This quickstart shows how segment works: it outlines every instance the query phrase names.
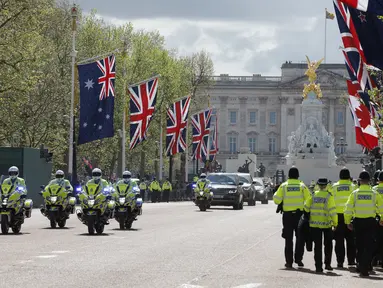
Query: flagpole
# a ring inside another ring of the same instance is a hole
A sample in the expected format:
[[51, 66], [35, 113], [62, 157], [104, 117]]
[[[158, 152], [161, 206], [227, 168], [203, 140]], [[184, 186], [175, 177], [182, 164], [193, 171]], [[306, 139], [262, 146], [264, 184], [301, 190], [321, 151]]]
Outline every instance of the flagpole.
[[325, 18], [325, 33], [324, 38], [325, 36], [324, 43], [324, 63], [326, 63], [327, 46], [327, 9], [326, 7]]
[[71, 92], [70, 115], [70, 123], [69, 140], [68, 163], [68, 175], [72, 180], [73, 168], [73, 149], [74, 137], [73, 133], [74, 129], [74, 105], [75, 83], [75, 64], [77, 52], [75, 48], [76, 48], [76, 43], [77, 9], [76, 5], [74, 4], [71, 9], [72, 23], [72, 50], [71, 54], [72, 60], [72, 82]]
[[126, 59], [128, 46], [128, 42], [124, 40], [124, 50], [122, 54], [123, 54], [124, 61], [123, 76], [124, 81], [122, 82], [124, 83], [123, 88], [123, 115], [122, 128], [121, 155], [122, 160], [121, 163], [121, 169], [122, 169], [121, 173], [121, 177], [126, 168], [126, 117], [127, 93], [126, 94], [127, 88], [127, 83], [126, 79], [127, 71], [127, 61]]
[[188, 150], [189, 150], [188, 148], [189, 144], [188, 130], [189, 118], [189, 114], [188, 116], [187, 123], [185, 128], [186, 134], [186, 140], [185, 155], [185, 168], [184, 166], [185, 172], [185, 183], [189, 182], [188, 181], [188, 174], [189, 170], [188, 167], [189, 163]]
[[163, 154], [162, 150], [163, 146], [163, 135], [162, 118], [162, 114], [161, 112], [160, 121], [160, 133], [159, 150], [160, 157], [159, 172], [159, 179], [161, 182], [163, 175], [162, 176], [163, 169]]

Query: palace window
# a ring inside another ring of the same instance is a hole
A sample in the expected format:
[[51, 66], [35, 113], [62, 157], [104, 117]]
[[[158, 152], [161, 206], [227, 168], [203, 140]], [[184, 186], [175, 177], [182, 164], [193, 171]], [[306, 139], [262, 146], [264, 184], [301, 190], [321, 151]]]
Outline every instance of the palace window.
[[269, 124], [274, 125], [276, 125], [277, 121], [277, 116], [275, 111], [271, 112], [269, 112]]
[[276, 152], [276, 138], [272, 137], [270, 138], [269, 139], [269, 151], [271, 154], [275, 154]]
[[236, 124], [237, 122], [237, 111], [229, 111], [229, 118], [230, 124]]
[[257, 119], [257, 115], [256, 111], [252, 111], [250, 112], [249, 113], [249, 124], [256, 124], [257, 120], [256, 122]]
[[230, 136], [229, 137], [229, 149], [230, 153], [237, 153], [238, 149], [237, 151], [237, 137], [233, 135], [232, 135]]
[[248, 142], [249, 148], [252, 153], [255, 153], [256, 151], [256, 138], [254, 137], [250, 137], [249, 139], [248, 137]]
[[343, 111], [338, 111], [337, 114], [336, 124], [339, 125], [344, 125], [344, 115]]

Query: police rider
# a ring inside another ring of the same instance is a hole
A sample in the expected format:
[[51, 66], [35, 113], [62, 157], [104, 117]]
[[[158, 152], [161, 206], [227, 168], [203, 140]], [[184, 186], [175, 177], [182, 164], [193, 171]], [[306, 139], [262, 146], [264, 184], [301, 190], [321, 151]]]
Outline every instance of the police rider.
[[19, 169], [15, 166], [11, 166], [8, 171], [9, 177], [5, 179], [1, 185], [1, 189], [2, 193], [6, 193], [9, 194], [13, 192], [17, 187], [19, 187], [23, 188], [23, 192], [24, 198], [27, 194], [27, 191], [25, 181], [22, 177], [18, 177], [19, 173]]

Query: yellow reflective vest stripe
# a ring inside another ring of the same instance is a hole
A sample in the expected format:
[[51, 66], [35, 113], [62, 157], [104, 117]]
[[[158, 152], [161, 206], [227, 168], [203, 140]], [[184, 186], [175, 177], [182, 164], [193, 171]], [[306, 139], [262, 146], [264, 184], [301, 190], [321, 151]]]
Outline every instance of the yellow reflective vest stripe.
[[285, 182], [281, 184], [277, 191], [275, 193], [273, 197], [274, 202], [278, 205], [283, 202], [283, 212], [295, 211], [299, 209], [303, 211], [304, 204], [306, 200], [310, 197], [310, 193], [307, 187], [300, 181], [296, 179], [290, 179]]
[[343, 214], [344, 212], [345, 206], [348, 199], [351, 194], [354, 190], [354, 186], [350, 180], [340, 180], [334, 184], [332, 188], [333, 192], [334, 200], [335, 200], [336, 208], [338, 214]]
[[336, 211], [336, 207], [334, 197], [327, 191], [318, 191], [311, 197], [306, 201], [304, 208], [305, 211], [310, 213], [310, 219], [309, 223], [310, 227], [323, 229], [330, 228], [338, 225], [338, 216]]
[[366, 218], [375, 218], [377, 214], [382, 218], [383, 208], [383, 197], [375, 191], [371, 189], [370, 185], [360, 185], [359, 189], [356, 190], [350, 195], [345, 207], [344, 214], [346, 224], [350, 224], [352, 217], [365, 219]]

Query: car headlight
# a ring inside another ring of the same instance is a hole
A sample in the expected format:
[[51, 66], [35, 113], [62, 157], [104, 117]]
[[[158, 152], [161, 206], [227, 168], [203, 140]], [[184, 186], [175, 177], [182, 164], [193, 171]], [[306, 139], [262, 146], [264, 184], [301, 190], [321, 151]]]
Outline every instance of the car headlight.
[[235, 190], [231, 190], [227, 193], [232, 194], [234, 194], [238, 192]]
[[121, 197], [120, 199], [119, 197], [119, 202], [121, 205], [125, 204], [126, 197], [125, 199], [125, 197]]
[[264, 190], [259, 190], [259, 193], [263, 194], [264, 192]]
[[50, 198], [50, 202], [52, 203], [56, 203], [57, 199], [57, 196], [53, 196], [51, 197]]
[[88, 200], [87, 202], [89, 207], [93, 207], [95, 203], [95, 200]]

